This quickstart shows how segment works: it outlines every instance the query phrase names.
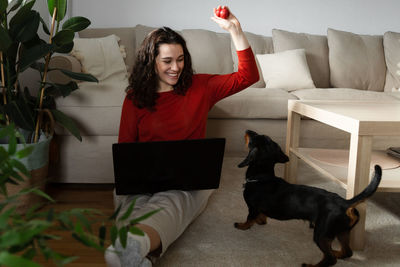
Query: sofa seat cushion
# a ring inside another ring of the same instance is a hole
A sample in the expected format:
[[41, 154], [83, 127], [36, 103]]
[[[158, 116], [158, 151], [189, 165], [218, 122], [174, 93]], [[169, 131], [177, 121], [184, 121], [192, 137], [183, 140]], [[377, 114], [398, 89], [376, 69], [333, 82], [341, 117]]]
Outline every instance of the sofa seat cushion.
[[312, 89], [306, 89], [298, 90], [290, 92], [295, 96], [301, 100], [333, 100], [356, 101], [397, 101], [396, 98], [388, 94], [380, 92], [369, 91], [347, 88], [316, 88]]
[[109, 79], [102, 81], [98, 83], [92, 82], [83, 82], [79, 83], [79, 89], [71, 93], [72, 94], [65, 98], [58, 98], [56, 102], [58, 107], [96, 107], [121, 106], [126, 94], [125, 91], [128, 85], [128, 78], [124, 75], [120, 75], [118, 79]]
[[250, 87], [236, 94], [219, 101], [209, 112], [209, 118], [218, 119], [237, 119], [241, 118], [248, 119], [258, 119], [262, 118], [271, 119], [283, 119], [287, 118], [288, 100], [291, 99], [297, 99], [295, 96], [282, 89], [272, 88], [258, 88]]
[[[85, 107], [59, 107], [59, 110], [71, 117], [77, 125], [80, 131], [81, 136], [117, 136], [119, 131], [119, 126], [122, 107], [121, 108], [122, 100], [120, 105], [114, 106], [107, 106]], [[57, 127], [56, 132], [60, 135], [70, 135], [70, 133], [64, 129]]]
[[387, 91], [389, 92], [385, 92], [385, 94], [389, 95], [395, 98], [400, 100], [400, 91]]

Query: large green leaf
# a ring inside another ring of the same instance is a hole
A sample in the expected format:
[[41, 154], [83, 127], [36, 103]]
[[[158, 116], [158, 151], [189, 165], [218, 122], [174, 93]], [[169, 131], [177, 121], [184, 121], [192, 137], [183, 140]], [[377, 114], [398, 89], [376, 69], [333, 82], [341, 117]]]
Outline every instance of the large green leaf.
[[118, 233], [119, 239], [119, 240], [123, 248], [125, 248], [127, 243], [127, 241], [128, 229], [125, 227], [121, 227], [123, 228], [119, 229], [119, 235]]
[[11, 254], [5, 251], [1, 252], [0, 253], [0, 265], [2, 265], [10, 267], [22, 267], [20, 266], [29, 267], [41, 267], [40, 265], [30, 260], [24, 258], [20, 256]]
[[140, 229], [134, 226], [130, 226], [129, 228], [129, 232], [133, 234], [134, 235], [143, 236], [145, 235], [143, 231]]
[[126, 211], [119, 219], [119, 221], [122, 221], [128, 219], [131, 215], [133, 211], [135, 205], [136, 199], [134, 199], [131, 203]]
[[33, 47], [29, 49], [25, 49], [22, 54], [21, 58], [19, 61], [19, 68], [20, 72], [22, 72], [26, 69], [32, 64], [38, 60], [44, 57], [48, 54], [52, 52], [57, 48], [54, 44], [41, 44]]
[[55, 97], [60, 95], [64, 97], [65, 97], [71, 94], [71, 93], [79, 88], [76, 82], [72, 81], [67, 84], [62, 84], [50, 83], [46, 83], [51, 85], [50, 87], [46, 88], [45, 93], [45, 95], [50, 95]]
[[65, 29], [58, 32], [52, 39], [53, 43], [54, 43], [58, 46], [60, 46], [73, 42], [74, 37], [74, 33], [73, 31], [69, 29]]
[[26, 42], [30, 40], [36, 36], [38, 28], [39, 28], [40, 20], [40, 15], [38, 12], [31, 10], [28, 14], [23, 22], [14, 26], [12, 30], [14, 35], [18, 41], [22, 42]]
[[9, 141], [8, 144], [9, 142], [8, 151], [9, 155], [14, 155], [16, 153], [17, 147], [17, 139], [15, 135], [13, 135], [9, 137]]
[[16, 4], [11, 7], [10, 12], [14, 11], [20, 7], [24, 0], [17, 0]]
[[75, 32], [77, 32], [81, 31], [85, 29], [91, 24], [90, 20], [84, 17], [76, 16], [78, 17], [73, 17], [69, 19], [63, 24], [62, 29], [69, 29]]
[[115, 243], [118, 237], [118, 228], [114, 225], [113, 225], [110, 230], [110, 236], [112, 244], [115, 246]]
[[58, 46], [56, 50], [55, 51], [55, 52], [65, 54], [67, 54], [71, 52], [73, 48], [74, 44], [74, 43], [72, 40], [71, 42], [63, 45], [59, 47]]
[[104, 247], [104, 243], [106, 236], [107, 229], [106, 228], [104, 224], [99, 228], [99, 245], [102, 247]]
[[67, 70], [59, 69], [62, 72], [66, 75], [74, 79], [83, 81], [94, 82], [98, 82], [98, 79], [92, 75], [90, 74], [82, 73], [72, 72]]
[[50, 32], [48, 28], [47, 23], [42, 19], [44, 18], [40, 17], [40, 22], [41, 20], [43, 30], [46, 34], [50, 35]]
[[20, 98], [18, 99], [13, 101], [5, 105], [4, 104], [4, 108], [11, 121], [12, 121], [19, 127], [29, 131], [34, 131], [35, 129], [35, 120], [32, 111], [27, 103], [24, 99]]
[[0, 26], [0, 41], [1, 39], [0, 46], [0, 51], [5, 52], [11, 46], [12, 42], [12, 41], [6, 29], [1, 25]]
[[130, 221], [130, 224], [135, 224], [146, 219], [150, 217], [154, 214], [160, 211], [162, 209], [160, 208], [161, 209], [157, 209], [149, 212], [141, 216]]
[[9, 222], [10, 215], [13, 213], [16, 208], [17, 207], [11, 207], [11, 208], [4, 212], [0, 213], [0, 229], [2, 230], [6, 228]]
[[48, 9], [51, 17], [53, 14], [54, 9], [56, 6], [57, 10], [57, 16], [56, 20], [59, 21], [61, 21], [65, 16], [67, 8], [67, 1], [65, 0], [49, 0], [47, 1], [48, 5]]
[[46, 42], [41, 39], [40, 38], [38, 34], [36, 32], [32, 38], [27, 41], [23, 43], [23, 49], [31, 49], [36, 46], [39, 45], [46, 43]]
[[1, 13], [5, 12], [8, 6], [8, 0], [0, 0], [0, 13]]
[[[41, 190], [36, 188], [32, 188], [28, 190], [27, 191], [27, 192], [35, 194], [48, 200], [49, 201], [54, 202], [56, 201], [47, 194]], [[22, 193], [25, 190], [21, 190]]]
[[[20, 172], [21, 172], [26, 175], [29, 175], [29, 171], [23, 163], [15, 159], [12, 159], [11, 162], [14, 166], [14, 170], [15, 169]], [[30, 146], [30, 147], [34, 148], [31, 146]]]
[[28, 146], [24, 148], [18, 151], [17, 150], [16, 157], [19, 159], [25, 158], [25, 157], [29, 156], [32, 152], [34, 148], [34, 146]]
[[17, 12], [11, 19], [9, 23], [10, 27], [24, 22], [24, 21], [32, 9], [33, 5], [35, 4], [35, 0], [32, 0], [32, 1], [25, 3]]
[[62, 112], [58, 110], [54, 109], [52, 109], [51, 112], [53, 114], [55, 121], [65, 128], [66, 129], [74, 136], [80, 141], [82, 141], [82, 136], [81, 138], [79, 130], [74, 121]]

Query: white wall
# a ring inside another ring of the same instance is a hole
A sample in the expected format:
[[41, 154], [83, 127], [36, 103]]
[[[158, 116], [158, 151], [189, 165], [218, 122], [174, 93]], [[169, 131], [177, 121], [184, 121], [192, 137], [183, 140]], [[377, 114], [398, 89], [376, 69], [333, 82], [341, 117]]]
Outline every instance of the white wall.
[[91, 27], [126, 27], [141, 24], [158, 27], [167, 26], [178, 30], [192, 28], [198, 28], [221, 31], [210, 19], [213, 7], [219, 5], [228, 5], [240, 21], [244, 30], [270, 36], [272, 28], [277, 28], [297, 32], [304, 32], [318, 34], [326, 34], [327, 27], [363, 34], [382, 34], [388, 30], [400, 32], [400, 0], [258, 0], [228, 0], [222, 1], [214, 0], [88, 0], [69, 0], [73, 2], [69, 6], [72, 16], [87, 16], [92, 22]]

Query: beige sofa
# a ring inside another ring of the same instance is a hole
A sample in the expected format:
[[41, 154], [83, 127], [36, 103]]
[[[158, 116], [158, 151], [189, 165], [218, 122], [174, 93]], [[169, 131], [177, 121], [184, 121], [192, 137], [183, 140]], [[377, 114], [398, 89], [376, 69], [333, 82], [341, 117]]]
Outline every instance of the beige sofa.
[[[400, 77], [396, 74], [400, 60], [400, 34], [388, 32], [380, 36], [369, 36], [328, 29], [326, 36], [287, 32], [282, 30], [273, 30], [271, 37], [246, 32], [247, 36], [258, 61], [261, 79], [253, 86], [221, 101], [210, 111], [207, 132], [207, 137], [223, 137], [227, 138], [226, 155], [245, 154], [243, 137], [245, 129], [252, 129], [268, 135], [284, 146], [286, 136], [287, 100], [292, 99], [319, 100], [385, 101], [399, 101], [400, 95], [395, 89], [400, 87]], [[128, 75], [121, 66], [121, 61], [129, 71], [132, 67], [135, 52], [144, 38], [153, 28], [141, 25], [127, 28], [87, 29], [79, 34], [80, 40], [76, 40], [73, 56], [54, 57], [53, 66], [62, 65], [76, 71], [94, 72], [103, 79], [98, 84], [80, 83], [80, 89], [65, 99], [59, 99], [57, 104], [61, 110], [70, 115], [79, 123], [83, 139], [82, 143], [64, 131], [58, 129], [61, 157], [54, 177], [55, 182], [82, 183], [113, 183], [113, 171], [111, 145], [117, 141], [121, 108]], [[235, 50], [228, 34], [198, 29], [179, 30], [185, 39], [192, 56], [193, 66], [196, 73], [210, 73], [221, 74], [233, 72], [237, 69], [237, 59]], [[302, 125], [301, 146], [345, 148], [349, 145], [348, 134], [307, 119]], [[374, 139], [374, 146], [385, 150], [389, 146], [400, 146], [400, 139], [396, 137], [383, 137]], [[109, 49], [104, 43], [104, 37], [114, 34], [111, 42], [118, 45], [119, 49]], [[59, 73], [53, 72], [50, 79], [65, 82], [66, 78]], [[98, 69], [101, 64], [105, 64], [103, 68]]]

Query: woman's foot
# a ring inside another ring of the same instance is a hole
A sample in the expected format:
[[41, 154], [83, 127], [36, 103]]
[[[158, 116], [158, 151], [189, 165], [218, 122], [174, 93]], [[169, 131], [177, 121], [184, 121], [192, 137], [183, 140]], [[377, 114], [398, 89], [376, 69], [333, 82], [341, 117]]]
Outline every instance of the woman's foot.
[[143, 254], [140, 242], [134, 238], [134, 236], [130, 233], [128, 233], [126, 248], [123, 248], [118, 238], [115, 244], [115, 247], [113, 246], [108, 247], [105, 253], [105, 259], [108, 267], [151, 267], [152, 265], [151, 261], [141, 254]]

